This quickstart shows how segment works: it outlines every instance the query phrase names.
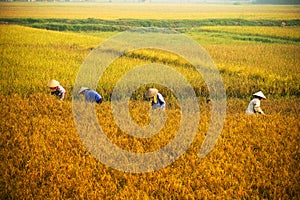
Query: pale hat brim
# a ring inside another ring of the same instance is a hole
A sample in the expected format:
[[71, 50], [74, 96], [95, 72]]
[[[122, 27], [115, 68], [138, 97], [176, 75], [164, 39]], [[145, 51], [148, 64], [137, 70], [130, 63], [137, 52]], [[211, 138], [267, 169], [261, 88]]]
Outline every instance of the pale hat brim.
[[150, 88], [150, 90], [149, 88], [145, 94], [146, 98], [150, 98], [156, 96], [158, 94], [158, 90], [155, 88]]
[[262, 97], [260, 98], [267, 99], [265, 95], [264, 95], [262, 91], [261, 91], [254, 93], [253, 96]]
[[49, 87], [56, 87], [60, 85], [61, 84], [57, 81], [53, 79], [54, 80], [49, 81], [47, 85]]
[[80, 94], [86, 90], [90, 90], [89, 89], [88, 87], [81, 87], [79, 91], [78, 90], [78, 94]]

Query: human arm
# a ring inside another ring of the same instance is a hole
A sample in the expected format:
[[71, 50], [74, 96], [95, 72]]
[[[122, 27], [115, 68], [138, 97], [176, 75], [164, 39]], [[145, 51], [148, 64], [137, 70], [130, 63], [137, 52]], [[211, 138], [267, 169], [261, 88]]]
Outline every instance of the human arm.
[[64, 100], [66, 93], [66, 91], [62, 86], [58, 86], [57, 91], [58, 89], [60, 100]]
[[60, 100], [62, 100], [63, 101], [65, 97], [65, 93], [66, 92], [62, 93]]
[[261, 108], [261, 107], [254, 106], [256, 107], [254, 107], [255, 113], [264, 114], [265, 114]]

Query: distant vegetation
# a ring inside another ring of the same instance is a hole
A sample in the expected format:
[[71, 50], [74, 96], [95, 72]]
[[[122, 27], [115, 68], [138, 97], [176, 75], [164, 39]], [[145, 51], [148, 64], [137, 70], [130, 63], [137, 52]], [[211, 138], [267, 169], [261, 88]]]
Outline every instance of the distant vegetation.
[[259, 4], [300, 4], [300, 0], [255, 0], [254, 3]]
[[[33, 2], [105, 2], [116, 3], [120, 2], [127, 3], [150, 3], [148, 2], [157, 3], [199, 3], [208, 4], [206, 3], [213, 4], [231, 4], [235, 5], [246, 4], [279, 4], [283, 5], [296, 4], [300, 4], [300, 0], [28, 0], [26, 1]], [[25, 0], [0, 0], [0, 2], [3, 1], [7, 1], [22, 2]]]
[[[172, 20], [170, 19], [161, 20], [145, 19], [123, 19], [109, 20], [89, 18], [87, 19], [57, 19], [53, 18], [49, 19], [27, 18], [0, 18], [0, 22], [8, 24], [14, 24], [23, 25], [31, 27], [45, 29], [49, 30], [64, 31], [72, 31], [76, 32], [83, 31], [122, 31], [130, 29], [136, 27], [150, 27], [169, 28], [174, 29], [178, 31], [185, 31], [200, 27], [201, 26], [281, 26], [283, 20], [255, 20], [237, 19], [239, 18], [231, 19], [199, 19], [201, 20], [183, 19]], [[289, 20], [283, 21], [289, 26], [300, 26], [300, 22], [299, 18], [294, 20]]]

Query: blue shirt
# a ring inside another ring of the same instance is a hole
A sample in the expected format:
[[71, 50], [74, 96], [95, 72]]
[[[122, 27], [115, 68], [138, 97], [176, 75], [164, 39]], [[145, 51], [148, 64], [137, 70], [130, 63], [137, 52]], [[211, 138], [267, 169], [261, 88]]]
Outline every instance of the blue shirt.
[[102, 101], [102, 96], [95, 91], [93, 90], [88, 90], [85, 92], [86, 102], [92, 102], [101, 103]]
[[157, 95], [157, 103], [154, 103], [154, 101], [152, 101], [152, 109], [160, 108], [164, 110], [165, 110], [165, 101], [163, 97], [159, 92]]

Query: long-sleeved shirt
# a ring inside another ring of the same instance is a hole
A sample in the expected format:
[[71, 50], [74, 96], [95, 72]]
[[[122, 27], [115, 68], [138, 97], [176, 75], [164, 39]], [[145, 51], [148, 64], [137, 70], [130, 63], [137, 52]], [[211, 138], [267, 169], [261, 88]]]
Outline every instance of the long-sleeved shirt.
[[51, 92], [51, 95], [55, 95], [58, 96], [62, 101], [64, 99], [66, 91], [61, 85], [59, 85], [56, 90], [57, 91]]
[[246, 110], [246, 113], [250, 115], [255, 113], [264, 114], [264, 113], [261, 108], [260, 105], [260, 100], [257, 98], [255, 98], [251, 100]]
[[166, 104], [164, 99], [162, 95], [159, 93], [157, 95], [157, 100], [156, 104], [153, 100], [151, 103], [152, 107], [152, 109], [160, 108], [164, 110], [165, 110], [165, 104]]
[[88, 90], [85, 92], [85, 96], [86, 102], [95, 102], [100, 104], [101, 102], [102, 104], [102, 96], [95, 91], [93, 90]]

